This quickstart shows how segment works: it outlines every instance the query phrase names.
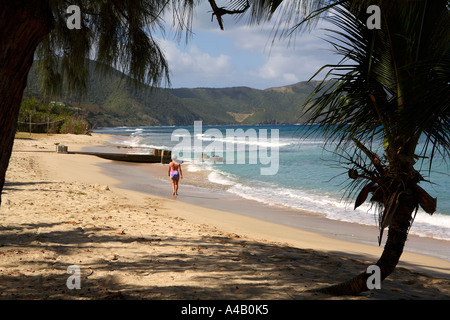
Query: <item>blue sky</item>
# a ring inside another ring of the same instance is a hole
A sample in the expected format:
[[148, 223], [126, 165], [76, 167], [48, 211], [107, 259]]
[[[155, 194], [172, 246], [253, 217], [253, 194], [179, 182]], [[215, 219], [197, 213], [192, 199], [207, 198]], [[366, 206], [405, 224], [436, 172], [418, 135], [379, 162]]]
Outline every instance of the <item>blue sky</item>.
[[184, 39], [177, 41], [170, 32], [165, 38], [160, 38], [160, 44], [168, 60], [171, 73], [171, 83], [173, 88], [186, 87], [190, 88], [201, 87], [213, 87], [217, 88], [239, 86], [245, 86], [260, 89], [288, 85], [307, 80], [322, 66], [328, 63], [335, 63], [339, 58], [330, 51], [331, 47], [323, 40], [324, 34], [323, 28], [325, 24], [320, 24], [311, 32], [296, 35], [294, 41], [286, 39], [276, 39], [272, 45], [272, 25], [268, 24], [256, 26], [248, 26], [244, 20], [236, 21], [235, 16], [223, 16], [225, 30], [221, 31], [215, 17], [212, 23], [209, 3], [205, 1], [197, 8], [192, 29], [193, 33], [187, 44]]

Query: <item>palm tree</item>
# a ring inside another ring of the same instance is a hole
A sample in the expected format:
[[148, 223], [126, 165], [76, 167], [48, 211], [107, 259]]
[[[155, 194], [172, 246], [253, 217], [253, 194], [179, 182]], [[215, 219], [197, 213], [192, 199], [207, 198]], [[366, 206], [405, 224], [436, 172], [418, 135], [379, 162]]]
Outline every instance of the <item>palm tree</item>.
[[[321, 86], [317, 88], [309, 110], [313, 113], [309, 123], [319, 123], [318, 128], [325, 131], [329, 141], [337, 142], [339, 153], [346, 158], [350, 177], [354, 181], [348, 186], [359, 193], [355, 202], [355, 208], [360, 205], [372, 194], [370, 201], [378, 206], [380, 235], [380, 244], [384, 228], [390, 227], [382, 255], [376, 264], [380, 267], [382, 280], [390, 275], [400, 259], [415, 213], [420, 205], [430, 215], [436, 210], [436, 199], [432, 197], [418, 185], [425, 179], [414, 166], [418, 160], [430, 154], [431, 161], [438, 151], [447, 158], [450, 148], [449, 75], [450, 59], [448, 50], [449, 30], [449, 14], [446, 7], [446, 1], [426, 1], [416, 2], [396, 1], [379, 3], [383, 13], [381, 30], [369, 30], [365, 24], [368, 15], [351, 13], [349, 2], [335, 9], [335, 15], [330, 18], [339, 31], [334, 31], [330, 42], [343, 58], [340, 64], [331, 66], [329, 76], [334, 81], [326, 90]], [[349, 281], [323, 290], [330, 293], [352, 294], [367, 290], [368, 273], [364, 272]], [[418, 150], [420, 138], [425, 138], [424, 149]], [[370, 149], [378, 145], [377, 152]]]
[[[89, 65], [88, 59], [93, 59], [99, 62], [99, 69], [106, 72], [110, 70], [105, 66], [113, 66], [129, 74], [137, 84], [144, 82], [156, 86], [161, 85], [166, 79], [169, 83], [169, 73], [166, 59], [153, 35], [163, 29], [162, 19], [164, 11], [173, 10], [175, 18], [179, 16], [192, 17], [190, 13], [194, 5], [194, 0], [172, 0], [168, 1], [148, 0], [105, 1], [101, 0], [16, 0], [1, 2], [0, 7], [0, 200], [14, 140], [19, 110], [29, 71], [33, 63], [39, 63], [45, 92], [52, 94], [64, 87], [74, 92], [79, 93], [85, 91]], [[67, 26], [68, 15], [67, 10], [70, 5], [77, 5], [81, 12], [81, 29], [70, 30]], [[182, 22], [180, 30], [189, 28], [190, 17]]]
[[[282, 12], [280, 21], [292, 22], [292, 16], [296, 16], [301, 8], [306, 16], [291, 28], [282, 30], [281, 34], [293, 34], [331, 9], [333, 14], [325, 18], [335, 25], [336, 29], [330, 30], [329, 42], [342, 59], [337, 65], [327, 65], [318, 71], [328, 70], [327, 76], [316, 89], [304, 108], [305, 114], [312, 114], [308, 122], [317, 126], [310, 126], [309, 134], [324, 133], [328, 143], [333, 143], [337, 154], [341, 155], [350, 179], [347, 195], [356, 195], [355, 208], [361, 205], [371, 195], [370, 202], [377, 205], [379, 214], [380, 242], [385, 228], [389, 228], [383, 252], [376, 264], [380, 267], [382, 281], [391, 274], [400, 259], [415, 213], [420, 205], [430, 215], [436, 210], [436, 200], [418, 185], [425, 179], [414, 166], [419, 159], [430, 156], [430, 166], [436, 153], [448, 158], [450, 147], [450, 114], [449, 110], [450, 58], [448, 47], [450, 35], [450, 17], [446, 0], [400, 1], [370, 1], [344, 0], [340, 1], [316, 1], [313, 8], [307, 6], [308, 1], [294, 1], [287, 4]], [[333, 294], [355, 294], [367, 290], [368, 273], [364, 272], [349, 281], [319, 290]], [[253, 21], [260, 21], [271, 18], [283, 1], [254, 0], [251, 4]], [[377, 4], [381, 10], [381, 29], [370, 30], [366, 24], [368, 16], [365, 10], [369, 4]], [[424, 147], [419, 150], [419, 138], [424, 140]], [[230, 1], [236, 6], [236, 2], [243, 6], [243, 0]]]

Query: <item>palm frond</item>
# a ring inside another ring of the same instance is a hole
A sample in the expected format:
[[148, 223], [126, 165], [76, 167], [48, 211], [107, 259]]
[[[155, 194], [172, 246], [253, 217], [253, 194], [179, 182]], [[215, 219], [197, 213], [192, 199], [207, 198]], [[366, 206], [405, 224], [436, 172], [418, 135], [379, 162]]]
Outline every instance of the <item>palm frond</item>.
[[[324, 66], [318, 73], [328, 68], [326, 76], [305, 106], [305, 114], [312, 114], [309, 123], [318, 123], [315, 127], [326, 133], [329, 141], [337, 145], [348, 144], [350, 137], [354, 137], [366, 144], [374, 140], [383, 141], [393, 150], [396, 144], [395, 137], [409, 137], [411, 149], [409, 153], [413, 156], [419, 138], [423, 136], [427, 138], [426, 144], [430, 143], [442, 153], [448, 156], [449, 144], [449, 114], [448, 110], [449, 74], [448, 42], [432, 37], [421, 36], [427, 40], [415, 38], [421, 29], [432, 29], [431, 20], [436, 19], [443, 25], [449, 25], [449, 17], [447, 9], [437, 15], [423, 15], [424, 4], [411, 4], [414, 14], [407, 26], [403, 26], [396, 22], [396, 14], [408, 12], [390, 4], [389, 9], [394, 10], [391, 17], [385, 17], [385, 26], [380, 30], [373, 31], [366, 29], [364, 15], [359, 17], [350, 11], [352, 5], [348, 4], [335, 8], [331, 17], [327, 18], [338, 30], [327, 30], [330, 34], [327, 41], [342, 58], [338, 64]], [[445, 33], [441, 27], [436, 27], [444, 40], [449, 38], [449, 27]], [[429, 5], [426, 10], [437, 10]]]

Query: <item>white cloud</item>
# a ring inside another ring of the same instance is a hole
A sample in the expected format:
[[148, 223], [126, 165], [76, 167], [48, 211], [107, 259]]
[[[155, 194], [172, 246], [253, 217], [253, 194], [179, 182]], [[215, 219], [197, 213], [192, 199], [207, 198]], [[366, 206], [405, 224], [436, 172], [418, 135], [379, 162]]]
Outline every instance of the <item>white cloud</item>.
[[306, 42], [301, 45], [298, 45], [294, 48], [287, 48], [279, 47], [273, 48], [270, 54], [263, 65], [255, 71], [255, 75], [259, 76], [265, 79], [275, 81], [273, 82], [288, 84], [307, 80], [313, 76], [324, 64], [332, 62], [330, 56], [323, 47], [319, 47], [313, 42], [308, 43]]
[[252, 82], [257, 82], [261, 83], [263, 87], [286, 85], [308, 80], [324, 65], [330, 63], [337, 62], [337, 58], [330, 53], [328, 44], [323, 40], [324, 33], [321, 29], [317, 29], [310, 33], [301, 34], [292, 39], [284, 39], [274, 38], [270, 28], [255, 28], [241, 27], [237, 32], [233, 33], [233, 38], [230, 39], [238, 52], [244, 51], [255, 56], [260, 56], [262, 62], [249, 71], [249, 76], [254, 76]]
[[326, 25], [321, 23], [311, 34], [305, 33], [296, 35], [290, 44], [289, 39], [273, 39], [272, 24], [267, 24], [260, 26], [248, 26], [243, 19], [237, 23], [232, 17], [225, 16], [224, 24], [225, 30], [221, 31], [215, 18], [212, 23], [209, 5], [205, 0], [206, 5], [199, 7], [194, 18], [193, 31], [194, 33], [187, 46], [183, 47], [168, 40], [161, 40], [162, 47], [166, 54], [171, 72], [173, 86], [198, 87], [202, 86], [211, 87], [246, 86], [262, 89], [277, 86], [287, 85], [307, 80], [322, 66], [329, 63], [337, 62], [337, 58], [328, 51], [329, 47], [323, 39], [324, 33], [321, 29]]
[[175, 84], [179, 83], [179, 86], [211, 86], [220, 85], [219, 80], [231, 77], [234, 68], [231, 62], [231, 58], [225, 54], [221, 54], [214, 56], [206, 52], [201, 52], [196, 45], [190, 45], [186, 51], [182, 51], [174, 42], [166, 40], [161, 40], [160, 44], [168, 61], [172, 79], [174, 80]]

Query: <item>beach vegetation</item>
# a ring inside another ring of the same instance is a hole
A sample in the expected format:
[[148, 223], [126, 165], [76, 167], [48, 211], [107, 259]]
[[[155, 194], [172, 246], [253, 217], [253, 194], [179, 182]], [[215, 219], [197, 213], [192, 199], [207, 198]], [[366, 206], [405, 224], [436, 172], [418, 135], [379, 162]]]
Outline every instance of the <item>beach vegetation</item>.
[[31, 133], [60, 133], [83, 134], [89, 133], [90, 129], [90, 124], [84, 117], [82, 109], [68, 105], [60, 101], [51, 101], [48, 103], [43, 103], [33, 98], [30, 98], [22, 101], [19, 113], [17, 131], [27, 131]]

